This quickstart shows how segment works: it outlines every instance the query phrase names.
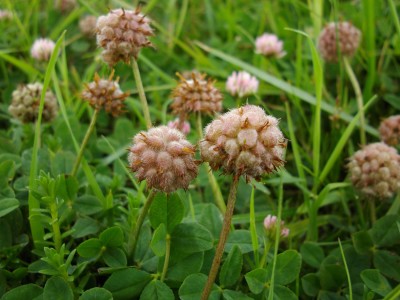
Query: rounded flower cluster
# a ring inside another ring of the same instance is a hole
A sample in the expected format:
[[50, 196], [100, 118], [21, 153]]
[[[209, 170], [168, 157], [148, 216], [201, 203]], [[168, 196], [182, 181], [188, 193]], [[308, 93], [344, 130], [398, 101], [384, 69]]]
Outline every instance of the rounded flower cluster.
[[171, 106], [174, 113], [179, 115], [191, 112], [197, 112], [212, 113], [220, 111], [222, 108], [222, 95], [218, 89], [214, 85], [214, 81], [208, 79], [207, 81], [204, 74], [198, 74], [192, 73], [191, 79], [186, 79], [180, 75], [180, 81], [177, 87], [172, 91], [173, 102]]
[[[267, 215], [267, 216], [264, 220], [264, 228], [267, 235], [270, 239], [274, 240], [276, 235], [276, 230], [277, 224], [276, 226], [277, 221], [277, 217], [273, 215]], [[280, 228], [281, 232], [280, 236], [283, 238], [287, 238], [289, 235], [290, 231], [291, 230], [285, 227], [284, 226], [284, 221], [281, 221], [281, 225]]]
[[389, 145], [394, 146], [398, 145], [400, 141], [400, 115], [396, 115], [388, 118], [382, 121], [380, 125], [379, 130], [380, 136], [382, 141]]
[[128, 97], [129, 93], [123, 93], [118, 84], [119, 78], [114, 81], [112, 80], [114, 73], [113, 71], [108, 79], [103, 79], [99, 77], [97, 73], [95, 74], [94, 81], [89, 83], [85, 85], [85, 89], [81, 95], [83, 99], [89, 102], [89, 104], [97, 110], [104, 108], [107, 112], [112, 114], [114, 116], [120, 115], [123, 111], [124, 106], [123, 102], [127, 96]]
[[237, 96], [241, 98], [255, 93], [258, 91], [259, 81], [255, 77], [244, 71], [239, 72], [233, 72], [231, 76], [228, 77], [226, 84], [226, 90], [233, 96]]
[[179, 118], [177, 118], [172, 121], [169, 121], [167, 125], [170, 128], [172, 128], [180, 130], [184, 135], [188, 135], [191, 129], [190, 123], [186, 121], [182, 121], [182, 123]]
[[261, 54], [268, 57], [273, 57], [280, 58], [282, 57], [287, 53], [283, 51], [283, 43], [276, 35], [267, 33], [264, 33], [264, 34], [256, 39], [255, 44], [256, 49], [256, 53]]
[[337, 46], [339, 46], [340, 51], [341, 55], [349, 57], [353, 56], [358, 48], [360, 43], [361, 37], [361, 32], [349, 22], [338, 22], [340, 23], [331, 22], [326, 26], [320, 34], [318, 41], [318, 47], [321, 54], [325, 61], [332, 62], [337, 62], [338, 58], [338, 50]]
[[180, 188], [187, 189], [190, 183], [197, 175], [198, 166], [194, 158], [195, 149], [193, 145], [188, 142], [185, 137], [180, 131], [164, 126], [149, 129], [147, 132], [141, 132], [134, 136], [128, 159], [131, 170], [136, 173], [136, 177], [141, 181], [146, 180], [149, 188], [154, 188], [163, 192], [170, 193]]
[[7, 10], [1, 10], [0, 8], [0, 21], [7, 20], [11, 20], [13, 17], [13, 15], [11, 11]]
[[248, 105], [232, 110], [222, 115], [207, 126], [204, 131], [204, 138], [200, 143], [201, 158], [209, 163], [212, 169], [222, 169], [223, 172], [246, 176], [247, 180], [251, 178], [259, 180], [262, 175], [273, 172], [284, 164], [283, 156], [286, 145], [286, 140], [283, 135], [278, 126], [278, 121], [275, 117], [266, 115], [263, 109], [257, 106], [251, 105]]
[[379, 198], [389, 198], [400, 189], [400, 157], [395, 149], [383, 143], [374, 143], [366, 146], [362, 149], [357, 151], [350, 159], [350, 161], [347, 166], [350, 174], [350, 178], [354, 186], [366, 195]]
[[96, 31], [96, 25], [97, 19], [95, 16], [91, 15], [88, 15], [80, 19], [79, 24], [80, 32], [81, 30], [82, 34], [88, 37], [93, 37]]
[[64, 12], [68, 12], [72, 10], [76, 7], [77, 3], [77, 1], [75, 0], [55, 0], [54, 3], [54, 7], [58, 10], [64, 13]]
[[55, 47], [55, 43], [52, 40], [44, 38], [38, 38], [34, 43], [31, 48], [31, 56], [35, 59], [39, 61], [48, 61], [50, 58], [53, 51]]
[[119, 9], [110, 11], [106, 16], [100, 16], [97, 21], [96, 31], [97, 35], [97, 44], [104, 48], [102, 55], [103, 60], [111, 66], [121, 60], [129, 64], [131, 57], [137, 58], [138, 55], [141, 48], [152, 46], [151, 42], [147, 38], [153, 34], [153, 30], [150, 26], [150, 19], [146, 17], [137, 9], [134, 11]]
[[[40, 99], [43, 88], [43, 85], [40, 83], [31, 83], [33, 84], [22, 85], [12, 92], [12, 101], [8, 109], [11, 115], [16, 118], [25, 123], [32, 122], [36, 121], [39, 111]], [[42, 116], [43, 121], [51, 121], [57, 115], [58, 109], [57, 101], [55, 96], [51, 91], [47, 91], [45, 95], [43, 111]]]

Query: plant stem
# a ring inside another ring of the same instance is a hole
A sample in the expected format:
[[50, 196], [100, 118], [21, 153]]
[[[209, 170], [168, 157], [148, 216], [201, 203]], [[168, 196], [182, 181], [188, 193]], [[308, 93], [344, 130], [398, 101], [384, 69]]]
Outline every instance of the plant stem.
[[213, 261], [209, 274], [208, 279], [202, 294], [201, 300], [207, 300], [211, 291], [211, 289], [217, 275], [218, 271], [221, 261], [225, 244], [229, 233], [233, 213], [236, 199], [236, 194], [239, 180], [239, 176], [235, 174], [232, 181], [229, 194], [228, 201], [227, 209], [224, 216], [223, 227], [221, 231], [219, 240], [215, 255]]
[[132, 62], [133, 72], [136, 84], [136, 86], [143, 111], [147, 129], [150, 129], [152, 126], [147, 100], [145, 95], [139, 69], [137, 62], [135, 58], [132, 58]]
[[76, 176], [76, 174], [79, 168], [79, 166], [83, 156], [83, 153], [85, 149], [89, 139], [94, 129], [98, 114], [98, 110], [96, 109], [93, 114], [91, 121], [91, 122], [83, 140], [80, 148], [71, 174], [72, 176]]
[[141, 227], [142, 227], [144, 220], [153, 201], [156, 194], [156, 193], [153, 189], [148, 196], [141, 211], [138, 217], [134, 230], [130, 239], [128, 243], [128, 257], [132, 257], [134, 255], [139, 235]]
[[275, 274], [276, 264], [278, 252], [279, 243], [281, 232], [281, 218], [283, 202], [283, 184], [282, 173], [280, 176], [279, 194], [278, 201], [278, 213], [276, 225], [276, 232], [275, 236], [274, 253], [272, 271], [268, 300], [270, 300], [274, 299], [274, 286]]
[[342, 257], [346, 273], [348, 282], [349, 294], [349, 300], [353, 300], [353, 298], [352, 285], [349, 271], [346, 260], [345, 255], [343, 251], [342, 245], [339, 237], [338, 241]]
[[53, 237], [55, 249], [59, 252], [61, 247], [62, 242], [60, 229], [59, 225], [58, 210], [56, 200], [56, 198], [53, 198], [49, 208], [50, 208], [50, 212], [52, 221], [51, 223], [53, 232]]
[[168, 234], [167, 233], [166, 240], [166, 250], [164, 262], [163, 269], [162, 273], [161, 278], [160, 280], [163, 282], [165, 278], [168, 268], [170, 255], [171, 241], [171, 236]]
[[265, 263], [269, 252], [271, 247], [271, 244], [269, 240], [267, 240], [264, 236], [264, 252], [260, 262], [258, 266], [260, 268], [264, 268]]
[[249, 214], [250, 220], [250, 230], [251, 234], [253, 251], [254, 255], [255, 264], [259, 266], [259, 249], [258, 238], [256, 229], [255, 218], [255, 212], [254, 197], [255, 189], [253, 185], [250, 200], [250, 209]]
[[363, 105], [363, 98], [360, 86], [358, 81], [352, 69], [348, 59], [347, 57], [343, 57], [343, 59], [346, 71], [353, 86], [359, 111], [360, 113], [360, 137], [361, 145], [365, 145], [366, 143], [365, 122], [364, 110]]
[[[226, 206], [220, 189], [216, 179], [211, 169], [211, 168], [207, 162], [204, 162], [204, 163], [206, 170], [207, 176], [211, 186], [216, 204], [222, 213], [226, 213]], [[202, 124], [201, 114], [202, 113], [198, 112], [197, 117], [197, 129], [199, 137], [199, 139], [203, 139]]]
[[373, 199], [369, 199], [370, 208], [370, 212], [371, 224], [372, 226], [376, 221], [376, 212], [375, 199], [371, 198]]

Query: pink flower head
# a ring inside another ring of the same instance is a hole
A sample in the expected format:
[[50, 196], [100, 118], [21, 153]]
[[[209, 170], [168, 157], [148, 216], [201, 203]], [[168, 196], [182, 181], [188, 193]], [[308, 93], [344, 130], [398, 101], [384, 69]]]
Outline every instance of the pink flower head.
[[257, 38], [255, 43], [256, 49], [256, 53], [264, 55], [264, 56], [280, 58], [287, 54], [283, 50], [283, 41], [279, 40], [277, 36], [273, 34], [264, 33], [263, 35]]
[[259, 81], [255, 77], [244, 71], [234, 72], [228, 78], [226, 84], [226, 90], [233, 96], [237, 96], [241, 98], [255, 93], [258, 91]]
[[35, 59], [39, 61], [48, 61], [55, 47], [55, 43], [52, 40], [43, 38], [38, 38], [34, 43], [31, 49], [31, 56]]
[[169, 121], [167, 125], [170, 128], [177, 129], [181, 131], [184, 135], [188, 135], [191, 129], [190, 123], [186, 121], [180, 122], [179, 118], [177, 118], [172, 121]]
[[0, 21], [7, 20], [11, 20], [13, 17], [13, 15], [11, 11], [7, 10], [0, 10]]
[[[268, 237], [273, 240], [275, 237], [276, 229], [277, 217], [272, 215], [267, 215], [267, 216], [264, 220], [264, 228]], [[284, 221], [281, 221], [281, 237], [286, 238], [287, 238], [290, 232], [291, 231], [287, 228], [282, 225], [284, 225]]]

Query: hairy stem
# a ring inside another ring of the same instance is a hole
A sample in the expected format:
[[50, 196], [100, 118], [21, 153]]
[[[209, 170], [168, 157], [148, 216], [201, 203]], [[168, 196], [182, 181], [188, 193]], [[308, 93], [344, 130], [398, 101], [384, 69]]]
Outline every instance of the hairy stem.
[[146, 97], [144, 91], [143, 84], [141, 78], [139, 68], [136, 59], [133, 58], [132, 61], [133, 72], [139, 97], [141, 104], [147, 129], [150, 129], [152, 126], [152, 124], [150, 116], [149, 109]]
[[354, 91], [356, 96], [356, 99], [358, 107], [360, 114], [360, 137], [361, 145], [365, 145], [366, 143], [365, 122], [365, 118], [363, 104], [363, 98], [360, 86], [347, 57], [343, 57], [343, 59], [346, 71], [353, 86]]
[[164, 262], [161, 278], [160, 280], [163, 282], [165, 278], [168, 268], [170, 255], [171, 243], [171, 237], [168, 233], [166, 239], [166, 250]]
[[239, 176], [235, 174], [232, 181], [228, 198], [227, 209], [224, 216], [223, 227], [221, 231], [219, 240], [216, 251], [206, 284], [201, 297], [201, 300], [207, 300], [210, 294], [212, 286], [214, 282], [217, 275], [223, 254], [224, 247], [228, 236], [231, 224], [236, 198], [236, 194], [239, 180]]
[[134, 255], [140, 231], [143, 224], [144, 220], [153, 201], [156, 194], [156, 193], [153, 189], [148, 196], [140, 213], [137, 220], [134, 230], [128, 243], [128, 257], [132, 257]]
[[91, 121], [91, 122], [83, 140], [80, 148], [71, 174], [72, 176], [76, 176], [81, 161], [83, 156], [83, 153], [85, 149], [89, 139], [94, 129], [98, 114], [98, 110], [96, 109], [93, 114]]

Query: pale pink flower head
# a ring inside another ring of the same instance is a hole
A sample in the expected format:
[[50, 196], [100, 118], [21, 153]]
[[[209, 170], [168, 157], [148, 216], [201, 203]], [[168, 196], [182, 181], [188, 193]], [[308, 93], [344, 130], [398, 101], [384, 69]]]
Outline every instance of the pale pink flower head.
[[[277, 217], [273, 215], [267, 215], [267, 216], [264, 220], [264, 228], [267, 235], [271, 240], [275, 239], [276, 230], [277, 224]], [[289, 235], [290, 231], [288, 228], [284, 227], [284, 221], [281, 221], [281, 227], [280, 225], [281, 234], [280, 234], [282, 238], [287, 238]]]
[[195, 148], [185, 137], [180, 131], [166, 126], [154, 127], [145, 132], [143, 131], [135, 135], [133, 139], [133, 145], [130, 147], [128, 159], [131, 170], [136, 173], [136, 178], [141, 181], [146, 180], [149, 188], [153, 188], [163, 192], [170, 193], [180, 188], [187, 189], [190, 183], [197, 175], [198, 165], [194, 157], [195, 152]]
[[347, 166], [350, 175], [350, 179], [355, 187], [363, 194], [371, 197], [383, 199], [392, 197], [397, 192], [400, 190], [400, 157], [395, 148], [389, 146], [383, 143], [372, 143], [359, 150], [349, 159], [350, 161]]
[[47, 61], [50, 59], [51, 55], [54, 50], [55, 46], [55, 44], [52, 40], [45, 38], [40, 38], [36, 40], [32, 46], [31, 51], [31, 56], [38, 61]]
[[400, 115], [395, 115], [387, 118], [381, 122], [379, 129], [380, 136], [382, 141], [389, 145], [394, 146], [398, 145], [400, 142]]
[[255, 42], [256, 52], [257, 54], [261, 54], [268, 57], [273, 57], [280, 58], [287, 54], [283, 50], [283, 42], [275, 35], [274, 34], [264, 33], [264, 34], [258, 37]]
[[9, 20], [11, 20], [13, 17], [13, 15], [11, 11], [7, 10], [0, 10], [0, 21]]
[[91, 37], [95, 35], [96, 29], [96, 24], [97, 20], [96, 16], [90, 15], [88, 15], [80, 19], [79, 24], [80, 32], [81, 30], [82, 34], [88, 37]]
[[173, 120], [168, 122], [167, 126], [170, 128], [177, 129], [181, 131], [184, 135], [188, 135], [190, 133], [191, 127], [189, 122], [185, 121], [183, 121], [181, 122], [179, 118], [177, 118]]
[[226, 84], [226, 89], [232, 96], [236, 96], [240, 98], [256, 93], [259, 85], [259, 81], [255, 77], [244, 71], [234, 72], [228, 78]]
[[200, 149], [202, 160], [208, 162], [213, 170], [221, 169], [224, 173], [245, 176], [246, 180], [254, 179], [260, 180], [263, 175], [271, 173], [275, 171], [280, 167], [284, 165], [284, 153], [287, 143], [283, 135], [278, 126], [278, 120], [274, 117], [265, 114], [264, 110], [260, 107], [252, 105], [246, 105], [221, 115], [205, 127], [204, 132], [204, 139], [200, 141]]

